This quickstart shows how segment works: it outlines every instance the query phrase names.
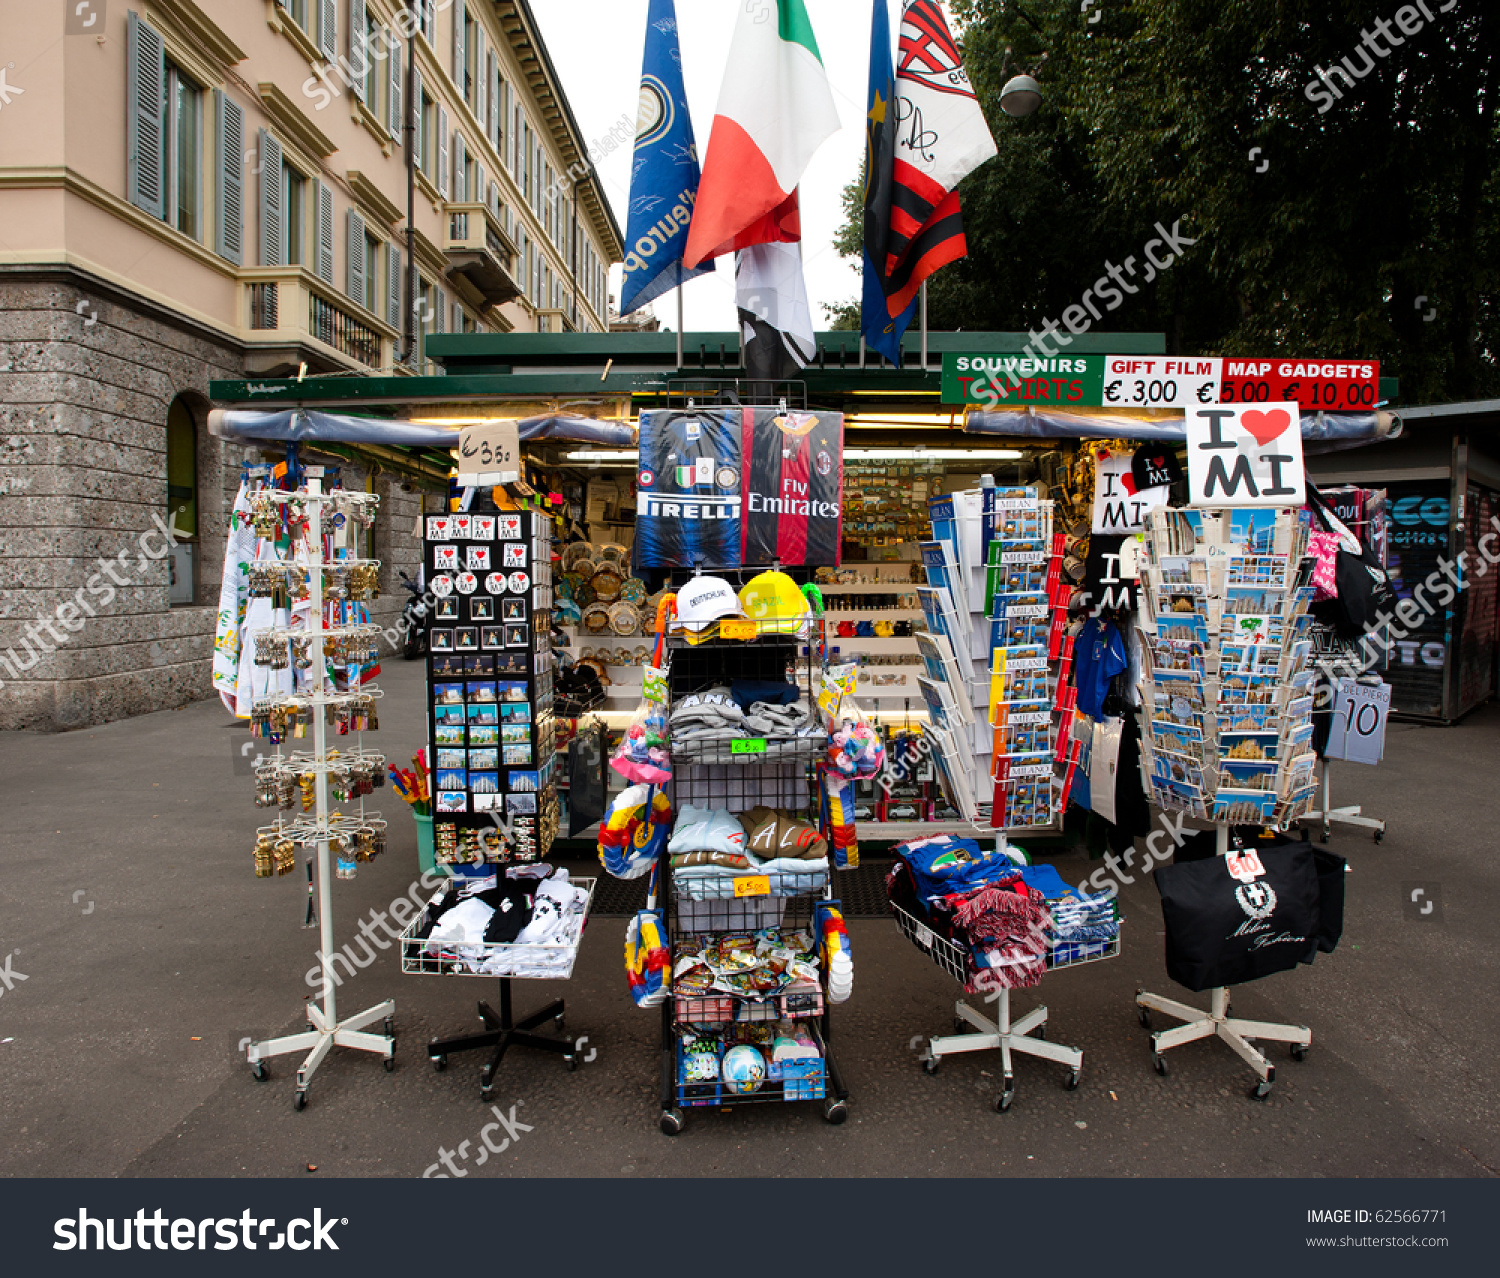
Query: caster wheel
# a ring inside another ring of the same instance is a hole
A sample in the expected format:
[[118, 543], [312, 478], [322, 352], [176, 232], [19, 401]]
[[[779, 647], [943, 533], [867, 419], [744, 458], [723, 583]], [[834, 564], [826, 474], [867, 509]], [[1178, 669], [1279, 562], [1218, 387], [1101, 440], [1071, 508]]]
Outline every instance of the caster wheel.
[[1384, 831], [1377, 830], [1373, 832], [1373, 841], [1377, 844], [1383, 843]]
[[1263, 1101], [1270, 1096], [1274, 1085], [1273, 1081], [1260, 1081], [1249, 1092], [1250, 1098]]
[[565, 1017], [562, 1013], [555, 1017], [553, 1022], [554, 1028], [554, 1033], [561, 1035], [565, 1028]]
[[256, 1081], [263, 1082], [267, 1081], [270, 1077], [270, 1071], [266, 1061], [257, 1061], [251, 1067], [252, 1076]]
[[930, 1058], [922, 1060], [922, 1069], [929, 1075], [934, 1075], [938, 1072], [940, 1065], [940, 1059], [936, 1058]]
[[1011, 1108], [1014, 1097], [1014, 1088], [1012, 1080], [1007, 1080], [1006, 1085], [998, 1097], [995, 1104], [996, 1112], [1005, 1113]]
[[304, 1090], [299, 1090], [295, 1093], [294, 1100], [294, 1110], [299, 1111], [305, 1109], [308, 1103], [308, 1093]]
[[843, 1100], [830, 1100], [825, 1103], [823, 1113], [825, 1120], [832, 1125], [841, 1125], [846, 1121], [848, 1114], [847, 1103]]
[[1137, 1015], [1139, 1023], [1145, 1029], [1150, 1030], [1152, 1026], [1152, 1018], [1150, 1009], [1143, 1006], [1138, 1006], [1137, 1011]]
[[1325, 830], [1320, 833], [1320, 842], [1327, 845], [1330, 841], [1330, 835], [1329, 831]]
[[383, 1032], [386, 1037], [395, 1037], [395, 1030], [393, 1017], [388, 1016], [384, 1019], [383, 1026]]
[[395, 1072], [396, 1064], [393, 1056], [384, 1057], [383, 1065], [387, 1073]]
[[682, 1131], [684, 1124], [683, 1112], [676, 1108], [669, 1110], [662, 1110], [660, 1121], [660, 1129], [666, 1136], [675, 1136]]
[[1290, 1054], [1293, 1060], [1300, 1062], [1305, 1061], [1308, 1055], [1310, 1048], [1310, 1044], [1299, 1044], [1295, 1043], [1290, 1045]]
[[570, 1072], [576, 1072], [578, 1065], [578, 1061], [577, 1056], [569, 1055], [564, 1057], [566, 1063]]
[[443, 1072], [448, 1067], [448, 1059], [446, 1055], [438, 1055], [430, 1058], [432, 1062], [433, 1067], [436, 1072]]
[[1164, 1077], [1168, 1075], [1169, 1071], [1166, 1059], [1158, 1053], [1152, 1052], [1152, 1064], [1157, 1074]]
[[1079, 1089], [1081, 1078], [1081, 1070], [1075, 1070], [1070, 1072], [1066, 1079], [1064, 1084], [1065, 1090], [1071, 1091]]
[[973, 1028], [967, 1021], [960, 1017], [955, 1017], [953, 1023], [955, 1033], [960, 1034], [972, 1032]]

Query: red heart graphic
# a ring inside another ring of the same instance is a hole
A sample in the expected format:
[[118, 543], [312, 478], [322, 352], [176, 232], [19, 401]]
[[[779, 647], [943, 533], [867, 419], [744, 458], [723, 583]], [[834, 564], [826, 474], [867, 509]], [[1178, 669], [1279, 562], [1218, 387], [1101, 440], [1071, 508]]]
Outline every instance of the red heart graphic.
[[1133, 474], [1129, 472], [1123, 472], [1120, 477], [1122, 483], [1128, 494], [1134, 496], [1137, 490], [1135, 480]]
[[1283, 433], [1291, 424], [1291, 416], [1285, 409], [1268, 411], [1248, 410], [1241, 415], [1241, 425], [1263, 447]]

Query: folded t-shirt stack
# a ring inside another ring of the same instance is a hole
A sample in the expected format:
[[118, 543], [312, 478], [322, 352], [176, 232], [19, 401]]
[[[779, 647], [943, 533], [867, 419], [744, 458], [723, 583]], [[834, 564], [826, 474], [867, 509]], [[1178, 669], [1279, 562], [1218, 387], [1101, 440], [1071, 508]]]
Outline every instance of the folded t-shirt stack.
[[[743, 758], [756, 762], [799, 756], [807, 752], [809, 742], [821, 742], [822, 728], [812, 717], [805, 702], [785, 702], [785, 692], [797, 692], [791, 685], [769, 682], [742, 681], [733, 687], [718, 686], [676, 700], [671, 712], [671, 733], [674, 759], [690, 762], [731, 762]], [[765, 749], [752, 755], [733, 756], [732, 741], [758, 738], [766, 742]], [[773, 699], [744, 702], [744, 696], [763, 695]]]
[[673, 874], [681, 894], [705, 900], [717, 894], [715, 887], [740, 875], [766, 875], [772, 878], [772, 895], [784, 895], [821, 886], [828, 873], [827, 845], [814, 827], [783, 812], [761, 806], [738, 818], [725, 809], [701, 809], [685, 803], [679, 812], [668, 848]]

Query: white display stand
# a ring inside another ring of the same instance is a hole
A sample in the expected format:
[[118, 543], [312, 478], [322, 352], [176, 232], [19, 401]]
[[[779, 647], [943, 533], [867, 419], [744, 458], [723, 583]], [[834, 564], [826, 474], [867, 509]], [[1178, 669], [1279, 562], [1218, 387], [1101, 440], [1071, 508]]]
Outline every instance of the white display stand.
[[1336, 824], [1358, 829], [1370, 830], [1376, 843], [1382, 842], [1386, 826], [1384, 820], [1362, 815], [1361, 805], [1332, 807], [1329, 760], [1325, 758], [1320, 761], [1320, 773], [1318, 807], [1298, 819], [1300, 825], [1314, 825], [1321, 822], [1320, 840], [1325, 844], [1329, 842], [1331, 827]]
[[[1019, 1052], [1062, 1063], [1070, 1070], [1064, 1086], [1072, 1091], [1080, 1085], [1083, 1050], [1046, 1041], [1045, 1031], [1049, 1011], [1045, 1005], [1035, 1007], [1013, 1022], [1011, 1018], [1010, 989], [998, 991], [998, 1003], [995, 1021], [990, 1020], [961, 1000], [955, 1003], [955, 1035], [929, 1038], [921, 1059], [926, 1073], [935, 1074], [943, 1056], [964, 1052], [1000, 1049], [1002, 1065], [1002, 1090], [996, 1101], [996, 1109], [1003, 1113], [1011, 1107], [1015, 1089], [1012, 1053]], [[973, 1026], [979, 1033], [962, 1032], [965, 1025]]]
[[[312, 1001], [305, 1008], [309, 1026], [306, 1031], [252, 1043], [245, 1049], [253, 1076], [262, 1081], [269, 1077], [268, 1057], [308, 1051], [298, 1070], [294, 1106], [298, 1110], [305, 1108], [311, 1079], [332, 1048], [338, 1046], [383, 1055], [386, 1071], [394, 1070], [395, 1039], [393, 1029], [394, 1000], [388, 1000], [339, 1021], [337, 1009], [336, 983], [328, 961], [334, 950], [329, 810], [326, 706], [338, 700], [328, 696], [321, 673], [313, 678], [311, 695], [314, 759], [311, 764], [316, 776], [316, 831], [317, 896], [323, 977], [322, 1005]], [[306, 493], [309, 515], [309, 546], [318, 549], [318, 559], [308, 562], [312, 625], [305, 633], [314, 640], [314, 651], [321, 653], [325, 637], [338, 632], [323, 627], [323, 575], [322, 544], [323, 467], [306, 467]], [[377, 1021], [383, 1022], [382, 1033], [363, 1032]]]
[[[1290, 1043], [1293, 1059], [1304, 1060], [1311, 1043], [1311, 1031], [1308, 1027], [1237, 1019], [1230, 1016], [1230, 989], [1218, 987], [1210, 991], [1210, 1007], [1206, 1014], [1198, 1008], [1164, 996], [1138, 991], [1135, 999], [1141, 1024], [1146, 1028], [1151, 1028], [1150, 1012], [1157, 1011], [1186, 1022], [1178, 1027], [1152, 1033], [1152, 1063], [1158, 1074], [1165, 1076], [1169, 1071], [1163, 1053], [1186, 1043], [1213, 1037], [1222, 1038], [1250, 1067], [1260, 1080], [1250, 1093], [1256, 1100], [1269, 1097], [1275, 1081], [1275, 1068], [1249, 1040], [1260, 1039]], [[1228, 850], [1229, 827], [1221, 825], [1216, 830], [1216, 855], [1225, 856]]]

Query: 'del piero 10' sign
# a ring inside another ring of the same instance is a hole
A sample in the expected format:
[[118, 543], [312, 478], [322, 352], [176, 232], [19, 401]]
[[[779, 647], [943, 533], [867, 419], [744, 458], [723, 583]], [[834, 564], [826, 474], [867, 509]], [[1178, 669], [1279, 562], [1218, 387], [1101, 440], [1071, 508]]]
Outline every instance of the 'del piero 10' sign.
[[1372, 412], [1378, 401], [1380, 361], [1121, 355], [1060, 355], [1045, 357], [1022, 353], [948, 353], [943, 354], [942, 403], [998, 409], [1025, 406], [1069, 408], [1157, 408], [1207, 404], [1296, 403], [1303, 411]]

